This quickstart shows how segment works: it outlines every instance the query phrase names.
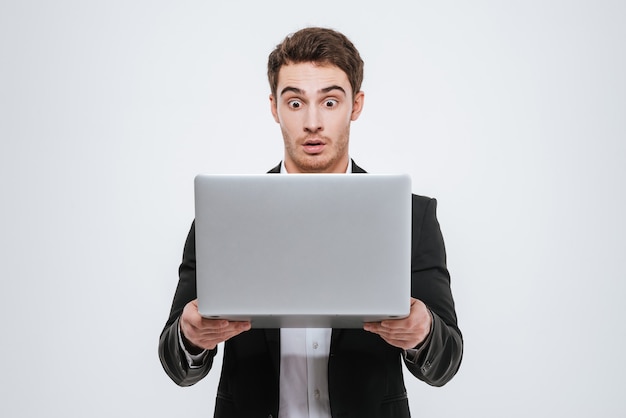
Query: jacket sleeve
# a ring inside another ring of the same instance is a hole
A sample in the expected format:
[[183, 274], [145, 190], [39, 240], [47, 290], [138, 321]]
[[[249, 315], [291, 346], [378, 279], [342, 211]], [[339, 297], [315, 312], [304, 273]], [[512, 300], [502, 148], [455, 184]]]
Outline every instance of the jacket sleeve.
[[420, 349], [418, 358], [413, 362], [405, 359], [405, 363], [409, 371], [419, 379], [433, 386], [442, 386], [453, 378], [460, 366], [463, 352], [463, 341], [461, 332], [458, 326], [453, 297], [450, 286], [450, 276], [447, 268], [444, 241], [436, 215], [437, 200], [413, 195], [411, 282], [411, 295], [425, 303], [432, 312], [433, 324], [427, 344]]
[[161, 334], [158, 349], [159, 357], [164, 370], [175, 383], [181, 386], [190, 386], [196, 383], [208, 374], [212, 366], [214, 358], [217, 352], [217, 348], [209, 352], [201, 366], [196, 368], [190, 368], [184, 352], [180, 346], [178, 332], [180, 316], [186, 304], [196, 298], [196, 282], [195, 233], [195, 224], [193, 222], [184, 248], [183, 259], [179, 269], [179, 280], [168, 320]]

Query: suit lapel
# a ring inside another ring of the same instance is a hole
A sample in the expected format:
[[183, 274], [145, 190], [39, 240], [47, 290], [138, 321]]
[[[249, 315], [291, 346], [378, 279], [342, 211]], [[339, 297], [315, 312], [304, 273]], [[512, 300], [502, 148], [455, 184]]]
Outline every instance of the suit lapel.
[[267, 172], [270, 173], [274, 174], [276, 173], [280, 173], [280, 169], [281, 169], [282, 162]]
[[355, 173], [366, 173], [366, 171], [364, 170], [355, 163], [353, 159], [352, 161], [352, 172]]

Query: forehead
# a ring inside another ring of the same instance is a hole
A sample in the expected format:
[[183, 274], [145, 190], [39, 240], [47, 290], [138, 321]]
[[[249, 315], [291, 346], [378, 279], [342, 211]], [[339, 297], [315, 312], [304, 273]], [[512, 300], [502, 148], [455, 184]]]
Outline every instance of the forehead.
[[309, 92], [314, 92], [332, 86], [339, 86], [343, 88], [347, 94], [351, 94], [350, 84], [346, 73], [337, 66], [331, 65], [318, 64], [310, 62], [304, 63], [295, 63], [284, 65], [279, 69], [277, 84], [277, 92], [279, 95], [282, 90], [287, 87], [292, 87]]

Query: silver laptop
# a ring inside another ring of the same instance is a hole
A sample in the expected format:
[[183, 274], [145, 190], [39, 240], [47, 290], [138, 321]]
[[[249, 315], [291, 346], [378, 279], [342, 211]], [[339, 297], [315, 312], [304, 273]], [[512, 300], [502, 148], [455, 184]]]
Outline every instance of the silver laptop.
[[410, 303], [411, 203], [411, 181], [409, 175], [351, 174], [260, 174], [256, 175], [200, 175], [195, 178], [196, 274], [199, 313], [204, 317], [234, 320], [250, 320], [254, 328], [307, 327], [362, 328], [363, 322], [408, 316]]

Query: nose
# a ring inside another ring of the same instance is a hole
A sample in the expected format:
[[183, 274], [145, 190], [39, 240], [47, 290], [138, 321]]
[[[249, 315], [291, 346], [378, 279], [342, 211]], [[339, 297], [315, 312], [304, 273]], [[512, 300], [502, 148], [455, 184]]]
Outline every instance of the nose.
[[306, 111], [304, 122], [304, 128], [305, 132], [314, 133], [323, 130], [323, 125], [321, 115], [319, 109], [315, 106], [309, 106]]

